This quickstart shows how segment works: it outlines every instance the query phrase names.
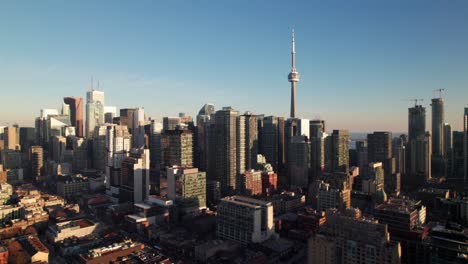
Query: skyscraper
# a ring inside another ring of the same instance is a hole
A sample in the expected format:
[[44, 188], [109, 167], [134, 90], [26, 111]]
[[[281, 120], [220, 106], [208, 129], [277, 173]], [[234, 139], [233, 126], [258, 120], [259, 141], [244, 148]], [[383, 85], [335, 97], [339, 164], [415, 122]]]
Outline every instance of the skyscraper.
[[289, 157], [288, 166], [289, 182], [291, 187], [300, 188], [307, 188], [309, 184], [310, 162], [311, 162], [310, 155], [310, 143], [307, 137], [303, 136], [294, 136], [291, 141], [289, 147]]
[[291, 71], [288, 76], [288, 80], [291, 84], [291, 108], [290, 117], [295, 119], [296, 115], [296, 83], [300, 80], [300, 76], [296, 69], [296, 65], [295, 56], [296, 55], [295, 48], [295, 34], [293, 29], [292, 36], [292, 53], [291, 51], [292, 66]]
[[413, 187], [418, 187], [423, 184], [432, 177], [431, 148], [432, 145], [431, 140], [431, 136], [429, 132], [426, 132], [424, 135], [420, 136], [416, 139], [410, 141], [410, 172], [411, 178], [410, 185]]
[[230, 107], [223, 107], [223, 109], [216, 112], [215, 117], [215, 151], [216, 177], [220, 182], [221, 192], [223, 196], [228, 195], [234, 191], [236, 187], [237, 169], [237, 121], [238, 111], [236, 111]]
[[165, 130], [161, 135], [161, 158], [163, 166], [176, 166], [193, 167], [193, 134], [191, 130], [185, 129], [178, 129], [176, 130]]
[[454, 131], [453, 134], [453, 148], [451, 158], [451, 174], [449, 180], [458, 182], [459, 183], [464, 181], [465, 163], [465, 136], [466, 132]]
[[341, 172], [348, 173], [349, 169], [349, 130], [334, 130], [332, 134], [326, 140], [326, 153], [325, 170], [329, 172]]
[[209, 144], [208, 143], [209, 141], [207, 137], [208, 136], [209, 124], [211, 119], [215, 112], [215, 108], [213, 104], [205, 104], [200, 110], [196, 118], [197, 118], [196, 122], [197, 122], [196, 136], [194, 142], [196, 155], [194, 160], [196, 167], [203, 171], [207, 171], [208, 165], [207, 163], [208, 161]]
[[441, 159], [444, 157], [444, 102], [443, 98], [434, 98], [431, 105], [432, 107], [432, 155], [434, 158]]
[[132, 126], [131, 130], [132, 138], [132, 148], [144, 148], [146, 140], [145, 139], [145, 131], [144, 127], [146, 124], [146, 118], [144, 110], [142, 107], [138, 107], [134, 113], [133, 111], [132, 120]]
[[284, 161], [284, 118], [272, 116], [268, 116], [263, 118], [263, 127], [260, 135], [259, 142], [261, 138], [262, 148], [258, 151], [265, 156], [267, 162], [273, 166], [274, 171], [278, 172], [283, 169]]
[[150, 156], [149, 149], [139, 149], [132, 149], [129, 156], [122, 161], [121, 170], [121, 182], [119, 196], [119, 202], [125, 202], [140, 203], [144, 201], [148, 198], [149, 194], [149, 165], [150, 167], [149, 156]]
[[14, 125], [14, 126], [5, 127], [4, 130], [5, 140], [4, 145], [5, 143], [5, 149], [16, 150], [20, 150], [21, 146], [20, 145], [19, 128], [18, 125]]
[[323, 171], [325, 167], [325, 140], [328, 135], [325, 131], [325, 120], [311, 120], [309, 125], [310, 135], [310, 145], [311, 151], [310, 155], [311, 161], [311, 171], [310, 169], [311, 182], [316, 181]]
[[[383, 163], [392, 158], [392, 132], [375, 132], [367, 135], [368, 155], [368, 162], [381, 162]], [[386, 169], [385, 164], [384, 165], [384, 169]]]
[[426, 133], [426, 109], [421, 105], [416, 105], [409, 109], [408, 122], [408, 132], [409, 138], [408, 142], [409, 146], [408, 150], [409, 156], [408, 172], [404, 181], [405, 185], [409, 184], [410, 187], [417, 187], [424, 183], [427, 180], [431, 178], [431, 156], [432, 152], [431, 147], [431, 137], [430, 133]]
[[129, 154], [131, 147], [131, 135], [129, 134], [127, 126], [108, 125], [106, 133], [106, 149], [107, 153], [106, 162], [107, 162], [106, 169], [106, 194], [113, 202], [118, 203], [119, 199], [119, 191], [121, 171], [121, 166], [122, 162]]
[[237, 126], [238, 136], [237, 140], [238, 142], [238, 169], [239, 173], [243, 173], [248, 170], [253, 169], [256, 164], [258, 152], [258, 132], [257, 117], [249, 112], [246, 113], [238, 117], [238, 122]]
[[30, 149], [29, 155], [29, 159], [31, 163], [31, 177], [37, 182], [42, 181], [43, 169], [43, 148], [40, 146], [31, 146]]
[[75, 127], [76, 131], [76, 136], [81, 137], [83, 137], [83, 99], [80, 97], [65, 97], [64, 99], [64, 103], [69, 105], [70, 109], [70, 117], [71, 125]]
[[19, 128], [19, 143], [21, 147], [22, 152], [26, 154], [26, 156], [31, 146], [34, 145], [35, 139], [35, 128], [31, 127], [23, 127]]
[[166, 169], [167, 173], [166, 173], [168, 181], [168, 190], [167, 197], [172, 200], [191, 200], [195, 200], [195, 201], [199, 208], [206, 208], [206, 173], [198, 170], [198, 168], [194, 168], [177, 166], [173, 166]]
[[160, 180], [161, 158], [162, 153], [161, 148], [161, 136], [163, 125], [155, 120], [151, 120], [151, 124], [150, 141], [149, 145], [150, 147], [150, 183], [153, 188], [150, 190], [154, 190], [159, 193], [160, 187]]
[[92, 142], [93, 165], [93, 168], [98, 170], [102, 172], [104, 172], [106, 167], [106, 136], [108, 127], [105, 125], [99, 125], [101, 126], [96, 126], [92, 134], [93, 139]]
[[465, 108], [464, 117], [464, 183], [466, 184], [468, 180], [468, 108]]
[[87, 92], [86, 113], [86, 137], [92, 137], [95, 127], [104, 124], [105, 120], [104, 119], [104, 92], [92, 89], [92, 90]]
[[450, 151], [451, 153], [453, 143], [452, 136], [452, 128], [450, 124], [449, 123], [445, 123], [444, 126], [444, 157], [446, 157], [446, 158], [450, 156]]
[[420, 136], [424, 135], [426, 131], [426, 109], [421, 105], [416, 105], [412, 108], [409, 108], [408, 123], [408, 133], [409, 141], [416, 139]]

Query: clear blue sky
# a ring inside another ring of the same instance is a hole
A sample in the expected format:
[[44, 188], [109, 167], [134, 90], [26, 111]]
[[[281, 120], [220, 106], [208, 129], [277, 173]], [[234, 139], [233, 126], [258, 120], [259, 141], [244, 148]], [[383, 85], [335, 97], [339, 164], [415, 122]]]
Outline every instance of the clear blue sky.
[[229, 105], [243, 111], [287, 116], [289, 111], [289, 84], [286, 77], [290, 69], [290, 36], [292, 27], [296, 28], [297, 46], [297, 66], [302, 78], [298, 86], [298, 114], [306, 118], [320, 117], [326, 120], [329, 128], [346, 128], [356, 132], [378, 130], [407, 131], [407, 109], [412, 103], [406, 99], [423, 98], [430, 117], [429, 100], [433, 94], [432, 89], [446, 88], [446, 120], [461, 130], [463, 109], [468, 103], [468, 0], [439, 1], [424, 0], [298, 1], [213, 1], [0, 1], [0, 124], [17, 121], [21, 125], [32, 125], [41, 108], [59, 108], [63, 96], [84, 96], [89, 86], [91, 76], [100, 81], [100, 86], [106, 93], [107, 104], [122, 107], [144, 106], [150, 116], [158, 118], [183, 112], [194, 115], [205, 102], [214, 102], [217, 108]]

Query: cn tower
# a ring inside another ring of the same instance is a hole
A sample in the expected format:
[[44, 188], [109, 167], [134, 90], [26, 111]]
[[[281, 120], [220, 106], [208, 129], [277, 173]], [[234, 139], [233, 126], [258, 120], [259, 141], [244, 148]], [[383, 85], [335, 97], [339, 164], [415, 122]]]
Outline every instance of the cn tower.
[[296, 55], [295, 48], [295, 34], [293, 29], [292, 34], [292, 50], [291, 54], [292, 60], [292, 66], [291, 71], [288, 76], [288, 80], [291, 84], [291, 108], [290, 117], [295, 119], [296, 115], [296, 83], [300, 80], [300, 76], [296, 69], [295, 58], [295, 53]]

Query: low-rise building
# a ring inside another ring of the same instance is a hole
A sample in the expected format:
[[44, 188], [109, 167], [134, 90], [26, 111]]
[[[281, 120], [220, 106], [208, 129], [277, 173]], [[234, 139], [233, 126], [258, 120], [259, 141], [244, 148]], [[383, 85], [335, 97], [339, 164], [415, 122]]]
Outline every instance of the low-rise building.
[[106, 246], [95, 248], [89, 250], [85, 253], [79, 255], [79, 263], [88, 264], [110, 263], [115, 261], [120, 258], [130, 255], [133, 253], [138, 252], [144, 249], [144, 245], [138, 242], [135, 242], [131, 240], [126, 240], [124, 241]]
[[95, 223], [88, 219], [83, 218], [81, 219], [75, 220], [59, 223], [54, 224], [56, 225], [49, 226], [47, 232], [47, 236], [48, 240], [54, 243], [71, 237], [81, 237], [89, 235], [94, 233], [98, 231], [99, 227], [99, 223]]
[[71, 197], [75, 196], [79, 194], [86, 193], [89, 191], [89, 182], [87, 178], [79, 174], [75, 175], [58, 177], [57, 186], [57, 194], [62, 196], [65, 197]]
[[24, 216], [25, 212], [23, 207], [22, 206], [14, 205], [0, 205], [0, 225], [3, 225], [15, 219], [22, 219]]

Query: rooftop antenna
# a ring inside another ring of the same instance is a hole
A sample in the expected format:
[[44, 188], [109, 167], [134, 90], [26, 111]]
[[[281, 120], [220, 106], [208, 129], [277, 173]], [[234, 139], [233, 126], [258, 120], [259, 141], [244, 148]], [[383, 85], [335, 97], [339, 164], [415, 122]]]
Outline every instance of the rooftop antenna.
[[93, 77], [93, 76], [91, 76], [91, 91], [94, 91], [93, 82], [94, 84]]
[[415, 106], [419, 105], [418, 104], [418, 102], [422, 102], [425, 100], [423, 99], [409, 99], [410, 101], [414, 101], [415, 102]]
[[442, 92], [443, 92], [447, 89], [443, 88], [439, 88], [441, 89], [437, 89], [433, 90], [434, 94], [437, 92], [438, 92], [439, 96], [439, 97], [437, 98], [442, 99]]

